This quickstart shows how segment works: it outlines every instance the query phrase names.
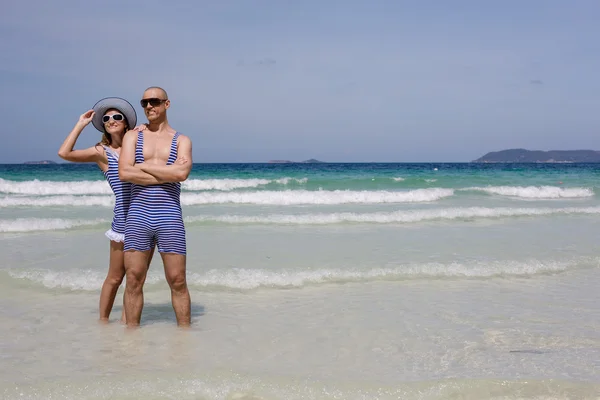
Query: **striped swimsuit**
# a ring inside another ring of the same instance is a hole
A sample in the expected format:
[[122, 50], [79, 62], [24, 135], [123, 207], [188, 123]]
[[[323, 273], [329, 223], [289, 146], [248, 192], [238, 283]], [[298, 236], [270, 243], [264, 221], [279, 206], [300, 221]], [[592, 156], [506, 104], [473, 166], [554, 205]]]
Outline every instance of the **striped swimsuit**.
[[120, 181], [118, 170], [119, 154], [107, 146], [103, 146], [105, 150], [108, 163], [108, 167], [107, 171], [102, 171], [111, 188], [115, 196], [115, 204], [113, 212], [113, 218], [110, 229], [105, 234], [111, 241], [124, 242], [125, 227], [127, 214], [129, 208], [131, 189], [131, 183]]
[[[125, 228], [126, 238], [124, 250], [148, 251], [158, 244], [158, 251], [162, 253], [169, 253], [186, 254], [186, 236], [183, 222], [180, 198], [181, 186], [179, 182], [143, 186], [145, 185], [131, 184], [131, 200]], [[143, 132], [138, 132], [135, 154], [135, 164], [144, 163], [143, 148]], [[167, 165], [172, 165], [177, 157], [177, 140], [180, 133], [176, 132], [172, 140]]]

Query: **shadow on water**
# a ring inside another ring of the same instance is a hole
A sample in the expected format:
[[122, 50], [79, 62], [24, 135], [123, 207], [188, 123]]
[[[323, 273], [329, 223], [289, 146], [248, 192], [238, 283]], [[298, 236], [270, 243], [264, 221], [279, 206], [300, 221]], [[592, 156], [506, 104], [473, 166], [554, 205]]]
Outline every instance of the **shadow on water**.
[[509, 353], [513, 353], [530, 354], [543, 354], [548, 352], [546, 351], [539, 350], [535, 349], [525, 349], [521, 350], [510, 350]]
[[[149, 323], [164, 322], [171, 322], [175, 324], [177, 322], [171, 302], [167, 303], [145, 303], [142, 312], [141, 322], [140, 325], [144, 325]], [[193, 325], [197, 318], [203, 316], [205, 313], [205, 306], [200, 304], [191, 303], [191, 319]], [[113, 313], [120, 315], [122, 310], [122, 305], [113, 307]]]

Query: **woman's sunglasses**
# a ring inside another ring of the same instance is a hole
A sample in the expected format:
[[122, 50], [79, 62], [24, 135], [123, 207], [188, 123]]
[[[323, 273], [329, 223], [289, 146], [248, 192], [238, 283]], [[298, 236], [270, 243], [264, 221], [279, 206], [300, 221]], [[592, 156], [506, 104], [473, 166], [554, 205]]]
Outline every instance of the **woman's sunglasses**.
[[141, 103], [142, 108], [146, 108], [149, 103], [152, 107], [156, 107], [158, 106], [162, 103], [166, 101], [166, 99], [152, 98], [147, 98], [149, 99], [144, 99], [140, 100], [140, 105]]
[[102, 119], [103, 123], [105, 123], [109, 122], [111, 118], [115, 121], [120, 121], [124, 120], [124, 116], [122, 114], [116, 113], [115, 114], [109, 115], [104, 115]]

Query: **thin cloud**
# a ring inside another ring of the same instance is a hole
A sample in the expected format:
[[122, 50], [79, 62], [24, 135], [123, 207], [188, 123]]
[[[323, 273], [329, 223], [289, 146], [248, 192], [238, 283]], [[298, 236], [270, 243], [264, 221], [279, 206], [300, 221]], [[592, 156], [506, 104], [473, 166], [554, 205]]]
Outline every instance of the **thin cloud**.
[[264, 58], [253, 62], [246, 62], [245, 60], [241, 59], [237, 61], [236, 66], [239, 67], [262, 66], [267, 67], [269, 67], [273, 66], [277, 63], [275, 59], [271, 58]]
[[265, 58], [263, 59], [258, 61], [258, 64], [261, 65], [267, 66], [271, 66], [276, 64], [276, 60], [275, 60], [271, 58]]

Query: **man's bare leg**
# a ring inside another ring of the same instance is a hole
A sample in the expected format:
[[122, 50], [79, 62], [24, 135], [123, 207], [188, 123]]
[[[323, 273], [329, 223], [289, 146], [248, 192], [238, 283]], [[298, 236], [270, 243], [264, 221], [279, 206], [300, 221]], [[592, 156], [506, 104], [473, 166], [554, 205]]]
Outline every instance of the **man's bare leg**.
[[124, 255], [126, 278], [126, 285], [124, 297], [126, 320], [127, 326], [134, 327], [139, 326], [144, 302], [143, 293], [143, 287], [146, 277], [148, 269], [148, 264], [150, 260], [151, 250], [145, 251], [144, 252], [132, 250], [133, 251], [126, 251]]
[[[125, 313], [126, 306], [126, 302], [127, 292], [125, 288], [123, 295], [123, 305], [122, 309], [121, 322], [122, 324], [126, 324], [126, 311]], [[147, 264], [147, 269], [149, 269], [153, 256], [155, 248], [152, 248], [148, 257]], [[124, 260], [124, 255], [122, 257]]]
[[165, 276], [171, 290], [172, 303], [174, 311], [176, 315], [178, 326], [182, 327], [186, 327], [190, 326], [191, 320], [191, 301], [186, 278], [186, 256], [174, 253], [161, 253], [165, 272]]

